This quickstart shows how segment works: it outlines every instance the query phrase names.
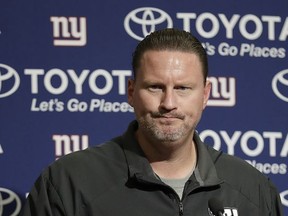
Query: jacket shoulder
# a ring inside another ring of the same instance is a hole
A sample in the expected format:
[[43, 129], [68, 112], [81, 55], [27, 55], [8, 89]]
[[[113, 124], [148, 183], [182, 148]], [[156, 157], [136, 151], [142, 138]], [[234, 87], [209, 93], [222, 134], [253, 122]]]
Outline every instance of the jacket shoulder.
[[69, 181], [92, 183], [93, 181], [100, 182], [106, 178], [112, 179], [114, 175], [115, 176], [124, 178], [126, 177], [127, 167], [125, 158], [121, 144], [114, 141], [109, 141], [102, 144], [96, 146], [90, 147], [86, 149], [71, 153], [60, 158], [49, 166], [42, 172], [42, 177], [49, 179], [53, 183], [58, 184], [69, 179]]
[[[208, 147], [210, 153], [214, 161], [215, 166], [217, 171], [218, 177], [224, 181], [224, 186], [241, 194], [255, 204], [255, 205], [260, 206], [260, 202], [264, 202], [266, 206], [270, 206], [273, 201], [270, 199], [278, 193], [275, 187], [268, 177], [262, 173], [250, 164], [244, 160], [238, 157], [221, 152], [217, 151], [210, 147]], [[258, 198], [261, 197], [261, 199]]]

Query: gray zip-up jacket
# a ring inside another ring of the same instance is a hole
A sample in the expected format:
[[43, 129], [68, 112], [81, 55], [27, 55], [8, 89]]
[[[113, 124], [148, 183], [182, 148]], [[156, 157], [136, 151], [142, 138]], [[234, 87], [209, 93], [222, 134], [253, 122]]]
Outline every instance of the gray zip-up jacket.
[[22, 213], [23, 216], [117, 216], [174, 216], [178, 215], [209, 216], [208, 203], [211, 198], [216, 198], [222, 203], [225, 210], [225, 216], [282, 216], [282, 206], [276, 189], [267, 177], [263, 175], [249, 164], [242, 160], [215, 150], [201, 142], [196, 132], [194, 137], [197, 148], [198, 158], [197, 165], [194, 172], [186, 183], [181, 201], [175, 191], [156, 178], [150, 165], [134, 137], [138, 124], [134, 121], [130, 125], [125, 134], [101, 145], [89, 148], [85, 150], [70, 154], [58, 160], [46, 169], [37, 180], [28, 197]]

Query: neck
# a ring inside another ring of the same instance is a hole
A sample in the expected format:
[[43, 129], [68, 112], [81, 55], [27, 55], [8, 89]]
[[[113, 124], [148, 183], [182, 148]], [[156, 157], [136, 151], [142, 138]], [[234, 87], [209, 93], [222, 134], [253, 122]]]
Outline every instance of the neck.
[[186, 177], [189, 173], [193, 172], [196, 165], [197, 159], [197, 154], [195, 144], [192, 137], [184, 141], [178, 143], [174, 142], [173, 143], [149, 142], [147, 140], [141, 139], [141, 135], [138, 134], [139, 143], [147, 158], [148, 159], [153, 170], [159, 177], [169, 179], [178, 179]]

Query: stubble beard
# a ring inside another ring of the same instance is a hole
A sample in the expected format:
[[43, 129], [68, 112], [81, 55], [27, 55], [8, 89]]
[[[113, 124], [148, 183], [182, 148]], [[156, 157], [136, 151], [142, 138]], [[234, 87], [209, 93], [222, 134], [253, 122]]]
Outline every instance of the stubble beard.
[[139, 128], [143, 131], [144, 137], [145, 135], [147, 139], [152, 139], [152, 140], [164, 143], [173, 143], [181, 140], [185, 137], [195, 129], [196, 125], [192, 125], [187, 122], [185, 122], [185, 116], [181, 115], [178, 115], [179, 119], [183, 121], [183, 123], [176, 127], [172, 124], [168, 125], [160, 124], [155, 117], [154, 119], [155, 115], [153, 117], [149, 116], [143, 117], [138, 118]]

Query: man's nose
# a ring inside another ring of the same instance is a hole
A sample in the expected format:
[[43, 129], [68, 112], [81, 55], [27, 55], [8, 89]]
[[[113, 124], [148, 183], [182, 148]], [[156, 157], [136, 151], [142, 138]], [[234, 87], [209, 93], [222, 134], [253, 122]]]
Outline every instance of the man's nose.
[[177, 99], [175, 93], [172, 89], [170, 90], [166, 89], [163, 93], [161, 100], [160, 107], [163, 109], [168, 110], [172, 110], [176, 108], [177, 106]]

